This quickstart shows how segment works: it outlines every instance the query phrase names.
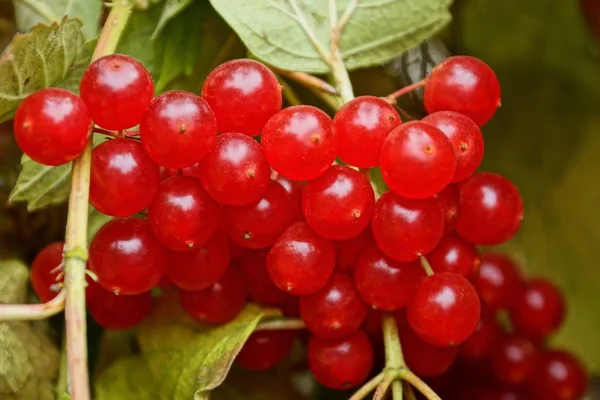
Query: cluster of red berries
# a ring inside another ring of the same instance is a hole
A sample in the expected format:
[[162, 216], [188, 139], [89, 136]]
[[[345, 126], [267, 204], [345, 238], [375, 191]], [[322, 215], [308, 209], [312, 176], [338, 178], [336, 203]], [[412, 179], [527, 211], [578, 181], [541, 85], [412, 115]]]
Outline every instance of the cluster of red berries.
[[[82, 78], [79, 96], [61, 89], [42, 89], [23, 101], [15, 116], [15, 137], [25, 153], [40, 163], [57, 166], [79, 156], [94, 129], [115, 136], [92, 150], [90, 201], [101, 212], [116, 217], [99, 229], [90, 246], [89, 268], [99, 279], [88, 292], [88, 310], [98, 323], [108, 329], [130, 329], [152, 311], [151, 289], [161, 284], [179, 287], [181, 305], [191, 317], [208, 324], [222, 324], [236, 317], [248, 299], [263, 305], [281, 307], [286, 315], [301, 317], [311, 335], [308, 344], [308, 365], [318, 381], [331, 388], [346, 389], [365, 381], [374, 363], [373, 345], [367, 334], [370, 309], [401, 312], [400, 325], [407, 363], [423, 376], [439, 375], [449, 368], [459, 351], [477, 353], [497, 326], [489, 313], [514, 298], [513, 327], [544, 336], [554, 330], [562, 317], [562, 301], [553, 286], [533, 280], [518, 297], [508, 292], [498, 272], [485, 273], [494, 265], [488, 257], [479, 275], [480, 258], [476, 245], [495, 245], [510, 239], [520, 227], [524, 208], [517, 188], [504, 177], [490, 173], [474, 173], [483, 158], [483, 138], [479, 127], [491, 118], [500, 102], [500, 87], [494, 72], [480, 60], [465, 56], [448, 58], [431, 72], [425, 88], [425, 106], [430, 113], [424, 120], [403, 123], [395, 109], [380, 97], [361, 96], [345, 104], [333, 118], [313, 106], [294, 106], [282, 109], [282, 90], [274, 74], [261, 63], [245, 59], [226, 62], [208, 74], [200, 95], [182, 91], [169, 91], [154, 97], [153, 81], [145, 68], [131, 57], [111, 54], [92, 63]], [[252, 335], [237, 360], [244, 367], [255, 370], [270, 368], [286, 357], [297, 334], [292, 331], [260, 331]], [[63, 247], [57, 243], [40, 252], [32, 271], [33, 286], [43, 302], [53, 296]], [[530, 336], [510, 336], [503, 339], [505, 352], [492, 358], [500, 380], [520, 384], [529, 375], [511, 361], [512, 345], [521, 349]], [[377, 198], [365, 171], [378, 166], [389, 191]], [[558, 385], [547, 370], [548, 380], [537, 379], [542, 394]], [[575, 399], [580, 392], [563, 388], [560, 399]], [[556, 362], [555, 353], [545, 353], [548, 362]], [[421, 268], [428, 258], [432, 271]]]

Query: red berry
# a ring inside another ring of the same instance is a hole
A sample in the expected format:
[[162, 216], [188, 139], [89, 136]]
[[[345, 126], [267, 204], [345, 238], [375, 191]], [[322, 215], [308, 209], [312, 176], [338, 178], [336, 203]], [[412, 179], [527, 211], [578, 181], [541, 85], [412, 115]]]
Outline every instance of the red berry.
[[460, 184], [460, 213], [456, 228], [458, 233], [467, 240], [478, 245], [496, 245], [507, 241], [519, 230], [523, 217], [523, 203], [520, 193], [514, 184], [500, 175], [489, 173], [479, 173], [472, 176]]
[[482, 254], [479, 275], [475, 278], [473, 283], [480, 297], [482, 303], [488, 308], [492, 310], [497, 310], [503, 308], [508, 308], [513, 303], [520, 288], [522, 279], [519, 271], [513, 260], [504, 254], [491, 252], [486, 252]]
[[479, 166], [482, 160], [484, 151], [484, 140], [479, 126], [470, 118], [462, 114], [451, 111], [440, 111], [429, 115], [421, 120], [433, 125], [443, 132], [450, 140], [454, 148], [457, 159], [457, 166], [453, 177], [452, 182], [458, 182], [464, 180], [474, 173]]
[[339, 142], [339, 156], [345, 163], [362, 168], [369, 168], [378, 166], [383, 143], [388, 134], [402, 122], [400, 116], [392, 106], [382, 99], [374, 96], [360, 96], [344, 104], [337, 112], [333, 120], [333, 127]]
[[358, 235], [349, 239], [335, 242], [336, 250], [336, 266], [338, 270], [345, 273], [352, 274], [354, 268], [358, 261], [360, 256], [366, 249], [376, 245], [369, 225]]
[[329, 168], [319, 177], [307, 184], [304, 188], [302, 194], [302, 203], [303, 213], [308, 225], [320, 235], [333, 240], [344, 240], [356, 236], [368, 226], [373, 214], [375, 202], [374, 192], [368, 179], [360, 173], [346, 166], [335, 165]]
[[167, 91], [156, 97], [152, 102], [140, 123], [139, 133], [144, 148], [151, 158], [159, 165], [170, 168], [179, 168], [190, 167], [199, 162], [211, 149], [216, 144], [217, 125], [216, 118], [207, 103], [197, 95], [182, 91]]
[[189, 167], [186, 167], [181, 169], [177, 168], [171, 168], [159, 167], [161, 174], [161, 180], [166, 180], [171, 177], [183, 175], [184, 176], [188, 176], [193, 178], [200, 179], [201, 163], [197, 163]]
[[58, 274], [64, 269], [60, 268], [63, 262], [63, 254], [64, 242], [56, 242], [50, 244], [42, 249], [35, 257], [31, 265], [30, 278], [32, 287], [35, 293], [43, 304], [51, 300], [58, 294], [58, 283], [63, 281], [63, 279], [57, 280]]
[[354, 269], [354, 281], [363, 300], [371, 306], [384, 310], [394, 310], [406, 307], [414, 295], [425, 274], [418, 262], [402, 263], [393, 260], [387, 257], [374, 246], [363, 252]]
[[111, 54], [98, 59], [87, 68], [81, 80], [80, 87], [80, 93], [81, 97], [88, 107], [92, 120], [101, 127], [112, 130], [120, 130], [127, 129], [139, 124], [154, 95], [154, 84], [148, 71], [137, 61], [131, 57], [119, 54]]
[[290, 295], [286, 295], [286, 300], [282, 304], [278, 305], [282, 312], [284, 316], [291, 318], [300, 318], [299, 297]]
[[476, 58], [468, 56], [453, 56], [443, 61], [434, 68], [428, 77], [424, 93], [424, 104], [429, 114], [438, 111], [454, 111], [466, 115], [481, 126], [488, 122], [495, 113], [500, 104], [500, 85], [494, 71], [484, 62]]
[[495, 314], [490, 314], [482, 313], [480, 320], [475, 330], [471, 336], [460, 345], [459, 350], [459, 354], [462, 358], [473, 361], [477, 360], [481, 360], [487, 357], [496, 346], [496, 344], [500, 338], [502, 332], [495, 318]]
[[437, 200], [443, 212], [445, 221], [444, 226], [444, 236], [455, 229], [457, 223], [460, 210], [460, 204], [459, 190], [456, 185], [451, 184], [439, 193], [434, 196]]
[[371, 226], [377, 246], [387, 255], [396, 260], [404, 262], [416, 260], [420, 255], [426, 254], [435, 248], [442, 236], [444, 225], [444, 216], [436, 198], [416, 200], [403, 198], [392, 192], [386, 192], [380, 197], [375, 206], [375, 210]]
[[167, 251], [153, 234], [148, 223], [140, 219], [130, 218], [132, 219], [114, 219], [106, 223], [96, 234], [90, 244], [90, 268], [98, 277], [98, 281], [103, 288], [119, 294], [132, 295], [143, 293], [153, 288], [160, 280], [166, 268]]
[[238, 206], [251, 203], [259, 200], [266, 190], [270, 179], [271, 170], [262, 151], [260, 144], [250, 137], [240, 133], [227, 133], [219, 136], [216, 144], [204, 159], [201, 165], [200, 179], [205, 189], [214, 199], [223, 204]]
[[57, 88], [49, 88], [37, 91], [23, 100], [16, 111], [14, 119], [14, 132], [16, 141], [23, 152], [36, 162], [46, 165], [54, 166], [64, 164], [78, 157], [82, 152], [87, 142], [92, 124], [86, 105], [78, 96], [66, 90]]
[[332, 242], [317, 235], [306, 223], [299, 222], [290, 226], [274, 244], [267, 257], [267, 269], [272, 280], [280, 289], [295, 295], [307, 295], [316, 291], [325, 286], [333, 271], [335, 264], [335, 247]]
[[290, 198], [284, 188], [278, 182], [271, 180], [268, 185], [266, 190], [260, 199], [255, 202], [241, 206], [224, 206], [224, 225], [229, 237], [243, 247], [257, 249], [271, 247], [292, 222]]
[[148, 220], [155, 234], [167, 248], [177, 251], [186, 251], [197, 246], [203, 245], [216, 231], [219, 226], [221, 211], [221, 206], [206, 193], [196, 179], [184, 176], [176, 176], [161, 183], [158, 193], [148, 211]]
[[278, 288], [271, 279], [267, 270], [266, 263], [266, 252], [251, 251], [244, 254], [240, 262], [241, 271], [244, 278], [249, 296], [252, 300], [258, 303], [270, 306], [276, 306], [287, 302], [290, 296]]
[[263, 130], [261, 142], [266, 158], [273, 169], [292, 180], [309, 180], [317, 178], [330, 166], [336, 157], [337, 149], [337, 139], [332, 129], [332, 122], [327, 114], [313, 106], [301, 105], [286, 108], [276, 114], [268, 121]]
[[260, 62], [248, 59], [237, 59], [223, 63], [209, 73], [202, 88], [202, 96], [212, 108], [217, 118], [219, 133], [238, 132], [253, 136], [260, 134], [268, 119], [280, 110], [282, 106], [282, 89], [273, 72]]
[[120, 217], [127, 217], [146, 209], [150, 204], [158, 191], [160, 180], [160, 174], [158, 166], [152, 161], [144, 151], [141, 144], [133, 140], [127, 139], [113, 139], [105, 142], [93, 149], [92, 156], [92, 161], [90, 181], [90, 203], [104, 214]]
[[479, 270], [481, 259], [476, 247], [459, 236], [453, 233], [441, 239], [438, 244], [431, 252], [427, 254], [427, 259], [435, 272], [450, 272], [459, 274], [468, 278], [476, 274]]
[[380, 166], [383, 179], [392, 191], [403, 197], [417, 199], [428, 198], [443, 190], [451, 181], [454, 175], [457, 163], [456, 156], [452, 144], [443, 132], [434, 126], [420, 121], [414, 121], [398, 126], [388, 135], [383, 144], [381, 151]]
[[586, 372], [582, 364], [572, 355], [564, 351], [558, 350], [544, 350], [538, 357], [531, 380], [531, 384], [533, 391], [539, 399], [550, 400], [576, 400], [582, 398], [586, 392], [588, 384], [587, 379]]
[[302, 221], [304, 218], [301, 205], [303, 185], [299, 182], [291, 180], [287, 178], [280, 174], [275, 173], [276, 177], [273, 179], [281, 184], [288, 194], [290, 198], [292, 214], [292, 221]]
[[256, 331], [248, 338], [240, 352], [235, 359], [236, 363], [245, 369], [252, 371], [261, 371], [270, 369], [283, 361], [291, 351], [298, 332], [287, 330], [276, 330], [274, 331]]
[[499, 341], [493, 351], [491, 357], [492, 367], [495, 375], [502, 383], [513, 385], [517, 385], [526, 382], [531, 375], [535, 363], [536, 353], [536, 349], [533, 343], [528, 339], [514, 335], [507, 335]]
[[339, 390], [349, 389], [359, 385], [366, 379], [373, 365], [373, 348], [364, 332], [359, 331], [349, 336], [341, 339], [323, 339], [315, 336], [310, 339], [308, 346], [308, 361], [310, 370], [318, 382], [329, 388]]
[[245, 305], [247, 295], [244, 281], [239, 271], [235, 268], [229, 268], [222, 278], [217, 282], [205, 289], [198, 291], [180, 291], [180, 302], [184, 310], [192, 317], [204, 323], [213, 324], [223, 324], [235, 318]]
[[91, 299], [87, 304], [89, 312], [93, 319], [104, 329], [117, 330], [126, 330], [134, 327], [144, 320], [152, 311], [154, 303], [150, 291], [134, 295], [130, 295], [116, 294], [103, 288], [96, 284], [92, 284], [87, 290], [93, 292]]
[[481, 307], [477, 293], [469, 281], [461, 275], [444, 272], [425, 277], [407, 308], [407, 319], [412, 329], [424, 340], [436, 346], [453, 346], [462, 343], [474, 332], [480, 319]]

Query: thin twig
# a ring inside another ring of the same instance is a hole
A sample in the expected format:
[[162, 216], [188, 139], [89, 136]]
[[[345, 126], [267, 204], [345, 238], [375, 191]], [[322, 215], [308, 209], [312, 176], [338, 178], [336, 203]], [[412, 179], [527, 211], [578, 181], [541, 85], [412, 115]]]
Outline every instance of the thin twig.
[[407, 382], [403, 382], [403, 383], [406, 400], [417, 400], [416, 396], [411, 385]]
[[383, 98], [385, 100], [392, 105], [396, 104], [396, 99], [410, 92], [426, 85], [426, 78], [419, 81], [404, 87], [398, 90]]
[[299, 319], [280, 319], [276, 320], [272, 320], [260, 322], [255, 330], [300, 330], [306, 327], [303, 321]]
[[303, 72], [291, 71], [284, 70], [270, 66], [273, 71], [281, 75], [297, 82], [307, 87], [311, 87], [333, 95], [339, 95], [338, 91], [331, 85], [323, 80], [313, 75], [308, 74]]
[[356, 392], [348, 400], [360, 400], [364, 398], [376, 388], [380, 384], [384, 377], [384, 373], [382, 372], [376, 376], [366, 383]]
[[392, 383], [392, 396], [393, 400], [403, 400], [402, 382], [398, 380], [394, 380]]
[[65, 291], [61, 291], [53, 299], [45, 303], [37, 304], [0, 304], [0, 320], [3, 321], [41, 320], [57, 314], [64, 310], [66, 296]]
[[442, 400], [430, 387], [411, 371], [405, 367], [400, 373], [402, 379], [408, 382], [420, 392], [429, 400]]
[[421, 265], [422, 267], [425, 271], [428, 277], [434, 274], [434, 272], [430, 264], [426, 258], [425, 256], [421, 256], [420, 259]]
[[280, 77], [279, 80], [283, 90], [282, 91], [283, 96], [289, 105], [293, 106], [296, 105], [300, 105], [303, 103], [302, 102], [294, 90], [289, 84], [287, 81]]
[[374, 394], [373, 399], [374, 400], [380, 400], [384, 399], [388, 389], [395, 378], [393, 376], [386, 374], [383, 380], [377, 387]]

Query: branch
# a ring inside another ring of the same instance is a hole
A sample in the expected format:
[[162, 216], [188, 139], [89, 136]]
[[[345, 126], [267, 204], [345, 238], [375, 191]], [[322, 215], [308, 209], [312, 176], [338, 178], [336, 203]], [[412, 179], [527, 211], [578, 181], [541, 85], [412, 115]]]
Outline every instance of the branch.
[[434, 272], [430, 264], [426, 258], [424, 257], [426, 256], [421, 256], [420, 259], [421, 265], [422, 267], [425, 271], [428, 277], [434, 274]]
[[401, 378], [412, 385], [424, 395], [426, 399], [431, 400], [441, 400], [441, 398], [425, 383], [417, 376], [413, 372], [406, 368], [400, 372]]
[[369, 381], [360, 388], [355, 394], [351, 396], [349, 400], [361, 400], [367, 396], [371, 392], [383, 381], [384, 377], [384, 373], [382, 372], [376, 376]]
[[299, 319], [280, 319], [276, 320], [273, 320], [261, 322], [258, 325], [255, 330], [257, 331], [262, 330], [298, 330], [303, 329], [306, 327], [303, 321]]
[[297, 82], [308, 88], [315, 88], [326, 93], [334, 95], [339, 95], [338, 91], [330, 84], [317, 77], [303, 72], [291, 71], [284, 70], [271, 66], [270, 65], [270, 69], [277, 73], [281, 75]]
[[395, 105], [396, 103], [397, 98], [398, 98], [404, 95], [421, 87], [425, 86], [426, 82], [426, 79], [423, 79], [410, 85], [404, 87], [383, 98], [385, 100], [391, 105]]
[[45, 303], [37, 304], [0, 304], [0, 320], [3, 321], [41, 320], [57, 314], [63, 311], [65, 303], [65, 291], [61, 290], [53, 299]]

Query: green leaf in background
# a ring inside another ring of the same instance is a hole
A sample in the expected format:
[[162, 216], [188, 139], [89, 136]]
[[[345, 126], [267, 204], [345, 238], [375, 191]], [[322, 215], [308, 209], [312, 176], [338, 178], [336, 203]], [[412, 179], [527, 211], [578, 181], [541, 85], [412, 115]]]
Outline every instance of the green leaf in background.
[[35, 91], [49, 86], [64, 78], [69, 72], [83, 39], [80, 29], [82, 23], [76, 19], [64, 19], [59, 23], [54, 23], [50, 26], [44, 25], [36, 25], [30, 33], [16, 35], [0, 57], [0, 122], [11, 118], [20, 101]]
[[28, 32], [34, 25], [42, 23], [47, 24], [60, 21], [65, 16], [79, 19], [83, 23], [82, 30], [85, 39], [89, 40], [95, 38], [98, 32], [102, 5], [102, 0], [13, 0], [17, 29], [21, 32]]
[[143, 357], [138, 355], [123, 357], [119, 359], [104, 371], [96, 381], [94, 386], [97, 400], [156, 400], [158, 391], [147, 364]]
[[88, 222], [88, 242], [90, 242], [98, 230], [107, 222], [113, 218], [113, 217], [106, 215], [102, 213], [92, 206], [90, 205], [89, 211]]
[[[307, 29], [325, 51], [329, 50], [331, 28], [329, 20], [329, 8], [327, 2], [320, 0], [240, 0], [233, 6], [230, 0], [210, 0], [212, 5], [234, 29], [251, 52], [268, 63], [283, 69], [316, 73], [328, 73], [329, 69], [307, 34]], [[452, 0], [365, 0], [358, 2], [351, 0], [336, 0], [338, 19], [350, 4], [357, 5], [340, 38], [341, 53], [348, 69], [356, 69], [376, 65], [391, 59], [436, 33], [450, 21], [449, 6]]]
[[192, 0], [166, 0], [160, 18], [152, 35], [152, 40], [156, 39], [168, 22], [183, 11], [186, 7], [192, 3]]
[[255, 372], [249, 373], [248, 371], [233, 367], [224, 384], [210, 394], [210, 400], [301, 400], [306, 398], [301, 396], [291, 382], [289, 370], [279, 368], [263, 372]]
[[55, 85], [57, 86], [71, 91], [75, 93], [79, 94], [80, 81], [84, 73], [91, 61], [92, 54], [95, 48], [97, 42], [95, 39], [85, 43], [79, 48], [77, 56], [66, 78]]

